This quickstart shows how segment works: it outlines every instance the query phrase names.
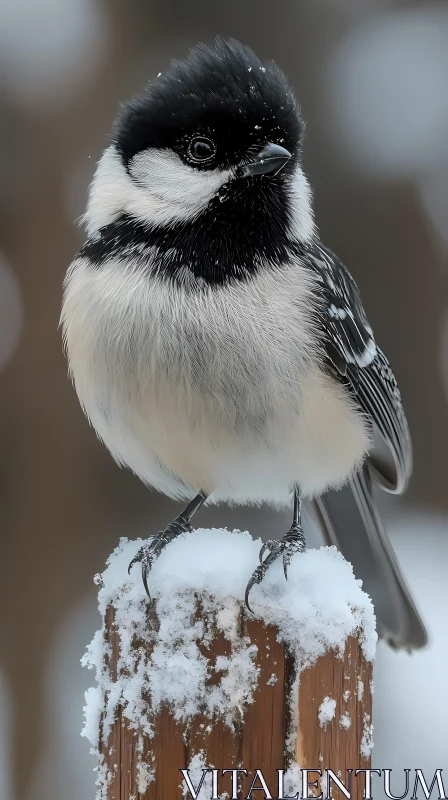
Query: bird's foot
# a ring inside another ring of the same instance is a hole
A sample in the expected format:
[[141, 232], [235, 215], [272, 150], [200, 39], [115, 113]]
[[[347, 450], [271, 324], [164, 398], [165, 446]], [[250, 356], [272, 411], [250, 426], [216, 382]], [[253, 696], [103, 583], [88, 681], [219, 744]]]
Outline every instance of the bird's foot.
[[[281, 540], [268, 540], [262, 547], [259, 554], [260, 560], [260, 564], [253, 573], [247, 585], [245, 595], [245, 604], [249, 611], [252, 611], [249, 604], [249, 595], [253, 585], [261, 583], [272, 563], [282, 556], [285, 579], [287, 579], [288, 568], [294, 554], [304, 552], [306, 548], [305, 538], [301, 526], [298, 524], [294, 523], [286, 535]], [[267, 551], [269, 553], [264, 560], [262, 559]]]
[[150, 599], [150, 594], [148, 586], [148, 575], [154, 562], [169, 543], [180, 534], [184, 533], [191, 532], [192, 528], [185, 518], [181, 515], [172, 522], [167, 525], [165, 529], [151, 536], [148, 542], [143, 545], [129, 564], [128, 574], [135, 563], [141, 563], [142, 574], [142, 578], [145, 590]]

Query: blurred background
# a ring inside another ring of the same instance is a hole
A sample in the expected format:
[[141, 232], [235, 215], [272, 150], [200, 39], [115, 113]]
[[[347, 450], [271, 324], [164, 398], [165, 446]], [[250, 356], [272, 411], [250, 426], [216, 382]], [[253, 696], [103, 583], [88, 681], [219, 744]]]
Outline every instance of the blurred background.
[[[243, 0], [189, 0], [0, 0], [0, 800], [88, 800], [94, 797], [94, 761], [81, 737], [83, 692], [94, 679], [78, 662], [99, 623], [93, 579], [122, 535], [134, 538], [156, 531], [174, 515], [173, 503], [146, 490], [131, 474], [119, 470], [84, 418], [68, 378], [58, 327], [62, 283], [66, 268], [84, 239], [76, 221], [85, 208], [87, 186], [104, 146], [119, 102], [139, 90], [174, 57], [184, 57], [191, 45], [219, 34], [243, 40], [263, 58], [273, 57], [291, 78], [307, 122], [304, 166], [314, 188], [316, 213], [323, 240], [345, 261], [358, 282], [379, 343], [386, 350], [400, 383], [414, 441], [415, 475], [405, 499], [382, 497], [383, 510], [395, 549], [430, 633], [430, 646], [412, 656], [380, 647], [376, 665], [373, 767], [434, 769], [448, 767], [446, 665], [448, 657], [448, 496], [446, 463], [448, 444], [448, 9], [446, 2], [375, 0]], [[217, 509], [204, 512], [198, 522], [240, 527], [267, 538], [289, 527], [289, 513]], [[391, 789], [400, 795], [403, 773]]]

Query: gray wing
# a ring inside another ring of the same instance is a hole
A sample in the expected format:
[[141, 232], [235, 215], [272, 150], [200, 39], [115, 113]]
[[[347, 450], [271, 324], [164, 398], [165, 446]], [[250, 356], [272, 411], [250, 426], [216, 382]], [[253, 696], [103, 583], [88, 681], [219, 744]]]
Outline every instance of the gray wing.
[[356, 577], [361, 579], [365, 590], [371, 598], [374, 605], [379, 635], [394, 647], [411, 649], [422, 648], [427, 642], [426, 631], [405, 581], [374, 502], [369, 468], [367, 464], [341, 491], [331, 491], [312, 501], [318, 526], [325, 542], [336, 546], [352, 565]]
[[364, 587], [373, 600], [380, 634], [396, 647], [419, 648], [427, 643], [426, 632], [408, 589], [374, 503], [372, 488], [372, 478], [385, 490], [399, 494], [406, 488], [412, 469], [412, 451], [410, 435], [396, 380], [385, 356], [376, 344], [362, 304], [358, 288], [348, 272], [335, 255], [318, 242], [310, 256], [310, 265], [322, 287], [323, 301], [320, 316], [328, 368], [336, 378], [345, 384], [372, 426], [373, 445], [365, 465], [341, 491], [327, 493], [313, 502], [324, 539], [338, 548], [352, 565], [356, 576], [362, 579]]
[[412, 448], [408, 426], [396, 380], [385, 356], [375, 342], [372, 330], [363, 308], [358, 287], [348, 271], [335, 255], [319, 241], [310, 253], [310, 266], [321, 285], [323, 303], [319, 312], [328, 369], [347, 385], [372, 426], [374, 445], [369, 455], [369, 462], [374, 478], [386, 490], [397, 493], [403, 492], [407, 485], [412, 469]]

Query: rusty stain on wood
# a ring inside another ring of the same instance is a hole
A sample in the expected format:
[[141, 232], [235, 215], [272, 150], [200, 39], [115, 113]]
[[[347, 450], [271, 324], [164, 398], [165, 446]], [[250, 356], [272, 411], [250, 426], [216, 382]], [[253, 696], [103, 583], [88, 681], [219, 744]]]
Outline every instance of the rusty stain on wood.
[[[186, 768], [194, 756], [203, 751], [206, 765], [222, 769], [245, 767], [250, 775], [241, 782], [241, 797], [246, 797], [256, 769], [261, 769], [273, 796], [277, 797], [278, 769], [287, 769], [292, 754], [301, 768], [332, 769], [347, 786], [348, 769], [369, 768], [370, 760], [361, 757], [360, 750], [366, 724], [370, 723], [372, 710], [371, 693], [372, 664], [365, 660], [358, 640], [352, 636], [348, 639], [344, 654], [328, 652], [311, 666], [301, 671], [298, 692], [298, 725], [295, 754], [286, 753], [286, 743], [292, 721], [290, 717], [290, 702], [295, 670], [292, 665], [292, 658], [283, 644], [277, 640], [277, 629], [272, 626], [265, 626], [260, 620], [246, 619], [242, 613], [240, 634], [257, 647], [256, 664], [259, 670], [257, 686], [253, 694], [253, 702], [247, 705], [242, 716], [233, 720], [233, 728], [221, 719], [211, 719], [204, 713], [198, 715], [188, 725], [175, 721], [169, 707], [163, 706], [154, 720], [154, 736], [150, 738], [131, 730], [119, 707], [107, 741], [100, 741], [100, 752], [112, 776], [108, 789], [108, 800], [183, 800], [181, 768]], [[231, 655], [232, 645], [220, 631], [206, 643], [200, 643], [201, 651], [210, 663], [209, 683], [217, 683], [220, 676], [215, 668], [217, 657]], [[111, 653], [108, 665], [112, 676], [116, 680], [119, 654], [119, 639], [114, 622], [114, 611], [110, 607], [106, 613], [106, 637]], [[319, 706], [327, 695], [337, 701], [334, 718], [322, 727], [318, 722]], [[144, 792], [139, 791], [139, 761], [154, 770], [155, 780], [149, 783]], [[227, 774], [219, 779], [219, 792], [231, 794], [231, 775]], [[353, 779], [353, 800], [362, 799], [363, 780]], [[331, 794], [337, 800], [344, 795], [334, 786]], [[350, 721], [350, 727], [341, 726], [341, 716]], [[209, 631], [213, 626], [213, 621], [207, 620]], [[319, 776], [310, 773], [310, 781]]]

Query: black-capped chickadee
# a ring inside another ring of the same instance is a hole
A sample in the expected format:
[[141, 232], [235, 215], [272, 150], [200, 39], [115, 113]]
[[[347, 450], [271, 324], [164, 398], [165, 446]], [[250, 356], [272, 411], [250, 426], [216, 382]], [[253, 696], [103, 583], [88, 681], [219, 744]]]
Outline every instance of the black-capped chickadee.
[[[173, 498], [190, 500], [186, 510], [138, 552], [146, 588], [150, 564], [172, 538], [190, 529], [191, 518], [203, 503], [287, 504], [294, 495], [293, 523], [285, 537], [265, 544], [247, 590], [262, 580], [272, 561], [282, 556], [285, 574], [292, 555], [305, 549], [301, 520], [301, 498], [315, 499], [326, 539], [339, 545], [373, 596], [382, 630], [396, 645], [421, 646], [426, 636], [373, 505], [371, 478], [388, 491], [402, 493], [411, 471], [411, 443], [397, 385], [386, 358], [376, 344], [355, 282], [336, 256], [319, 239], [313, 216], [310, 188], [301, 166], [302, 122], [298, 105], [282, 71], [272, 62], [263, 64], [248, 47], [218, 39], [212, 49], [199, 44], [183, 62], [175, 62], [120, 110], [110, 145], [101, 158], [92, 183], [85, 218], [88, 239], [67, 272], [61, 317], [71, 373], [83, 410], [117, 462], [127, 466], [147, 484]], [[326, 492], [346, 485], [345, 494]]]

